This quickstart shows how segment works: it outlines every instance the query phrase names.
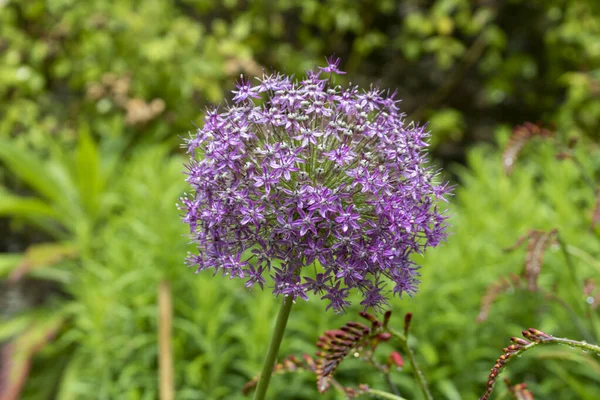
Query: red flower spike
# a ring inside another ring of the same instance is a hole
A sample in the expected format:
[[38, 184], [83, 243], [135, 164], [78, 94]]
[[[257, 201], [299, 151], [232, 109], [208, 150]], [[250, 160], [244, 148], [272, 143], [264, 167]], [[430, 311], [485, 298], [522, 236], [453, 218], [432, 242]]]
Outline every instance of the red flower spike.
[[524, 331], [523, 332], [523, 336], [524, 336], [533, 340], [537, 342], [554, 338], [553, 337], [553, 336], [547, 334], [537, 329], [533, 328], [529, 328], [528, 330]]
[[361, 329], [357, 327], [348, 326], [344, 326], [340, 329], [342, 330], [356, 336], [362, 336], [370, 332], [370, 328], [368, 328], [363, 325], [363, 328]]
[[385, 328], [387, 328], [388, 324], [389, 321], [392, 313], [391, 310], [387, 310], [384, 315], [383, 326]]
[[[351, 321], [347, 323], [346, 326], [354, 328], [358, 328], [364, 330], [368, 330], [369, 328], [363, 324], [359, 322], [355, 322]], [[344, 330], [342, 326], [341, 330]]]
[[373, 322], [377, 321], [377, 318], [373, 315], [369, 313], [365, 312], [360, 312], [359, 315], [364, 318], [368, 320], [373, 323]]

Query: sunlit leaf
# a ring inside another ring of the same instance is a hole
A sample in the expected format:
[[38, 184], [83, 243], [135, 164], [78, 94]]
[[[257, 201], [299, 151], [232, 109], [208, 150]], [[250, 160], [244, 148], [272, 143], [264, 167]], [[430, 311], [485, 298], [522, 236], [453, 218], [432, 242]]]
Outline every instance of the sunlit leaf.
[[0, 192], [0, 216], [12, 216], [25, 217], [30, 220], [36, 218], [56, 218], [58, 215], [52, 206], [39, 199], [14, 195], [4, 192]]
[[592, 229], [596, 229], [595, 228], [599, 223], [600, 225], [600, 188], [598, 188], [596, 192], [596, 202], [594, 210], [592, 216]]
[[62, 195], [61, 191], [56, 189], [58, 186], [53, 177], [48, 171], [47, 165], [31, 151], [20, 148], [15, 143], [0, 137], [0, 162], [4, 163], [9, 169], [12, 172], [43, 197], [51, 201], [59, 202]]

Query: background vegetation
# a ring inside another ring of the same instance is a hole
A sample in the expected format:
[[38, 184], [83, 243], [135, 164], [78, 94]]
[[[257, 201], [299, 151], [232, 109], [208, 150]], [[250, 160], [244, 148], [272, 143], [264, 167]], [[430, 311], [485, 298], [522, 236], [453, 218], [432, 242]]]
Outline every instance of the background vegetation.
[[[392, 301], [392, 323], [401, 326], [403, 312], [413, 312], [413, 343], [437, 399], [477, 399], [483, 392], [487, 373], [511, 336], [532, 325], [554, 335], [600, 342], [596, 284], [600, 284], [600, 228], [591, 228], [600, 171], [600, 4], [594, 0], [469, 1], [465, 0], [273, 1], [148, 0], [28, 1], [0, 0], [0, 340], [3, 344], [0, 373], [0, 394], [26, 399], [158, 399], [158, 286], [166, 281], [172, 290], [174, 379], [177, 399], [242, 399], [241, 387], [259, 371], [278, 304], [268, 292], [252, 291], [205, 273], [196, 276], [182, 265], [188, 247], [174, 202], [184, 189], [180, 137], [202, 121], [203, 106], [226, 99], [238, 74], [257, 75], [265, 68], [300, 74], [333, 53], [342, 58], [347, 80], [367, 86], [372, 82], [398, 91], [409, 119], [429, 123], [434, 154], [458, 186], [450, 205], [453, 228], [448, 243], [423, 257], [421, 292], [415, 297]], [[544, 348], [508, 367], [513, 382], [525, 381], [540, 399], [600, 399], [600, 358], [595, 355]], [[556, 228], [567, 247], [572, 269], [557, 245], [547, 250], [536, 292], [509, 285], [493, 302], [486, 321], [476, 322], [489, 285], [522, 270], [526, 250], [502, 251], [531, 229], [550, 230]], [[356, 319], [357, 308], [345, 315], [333, 315], [316, 299], [295, 305], [281, 354], [312, 353], [319, 333]], [[503, 169], [502, 152], [508, 145], [512, 125], [541, 120], [552, 126], [552, 139], [536, 139], [527, 145], [509, 177]], [[273, 378], [273, 399], [316, 399], [314, 376], [296, 374]], [[338, 378], [343, 384], [385, 387], [383, 377], [352, 360], [339, 367]], [[392, 375], [406, 397], [419, 398], [409, 370]], [[574, 159], [556, 160], [556, 152], [575, 137]], [[563, 299], [569, 307], [548, 299], [547, 292]], [[509, 396], [499, 388], [497, 398]], [[333, 391], [324, 398], [340, 398]]]

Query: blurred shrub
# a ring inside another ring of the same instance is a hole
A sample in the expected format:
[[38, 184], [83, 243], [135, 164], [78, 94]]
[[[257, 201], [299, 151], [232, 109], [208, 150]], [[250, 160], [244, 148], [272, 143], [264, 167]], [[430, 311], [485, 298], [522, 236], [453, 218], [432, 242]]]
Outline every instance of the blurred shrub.
[[[556, 120], [576, 131], [595, 136], [600, 116], [599, 84], [600, 58], [600, 6], [596, 0], [473, 1], [463, 0], [410, 1], [373, 0], [357, 2], [341, 0], [215, 1], [184, 0], [114, 1], [95, 0], [86, 2], [33, 0], [25, 2], [3, 0], [0, 6], [0, 136], [14, 136], [38, 146], [39, 138], [53, 134], [67, 141], [75, 137], [82, 123], [88, 124], [95, 135], [111, 136], [128, 135], [142, 141], [165, 140], [175, 145], [179, 136], [190, 129], [190, 121], [198, 121], [204, 103], [221, 101], [233, 79], [241, 73], [255, 77], [263, 67], [300, 73], [334, 52], [344, 60], [344, 66], [360, 84], [378, 80], [383, 87], [398, 88], [409, 117], [441, 123], [437, 142], [490, 140], [490, 128], [499, 123], [517, 124], [524, 120]], [[451, 148], [441, 152], [447, 157], [461, 157]]]

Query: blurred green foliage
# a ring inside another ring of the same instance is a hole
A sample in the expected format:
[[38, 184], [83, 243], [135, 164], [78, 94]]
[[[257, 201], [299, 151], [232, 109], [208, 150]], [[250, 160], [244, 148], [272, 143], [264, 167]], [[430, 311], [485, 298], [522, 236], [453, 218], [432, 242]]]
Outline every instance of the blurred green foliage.
[[[37, 356], [23, 399], [70, 399], [157, 398], [157, 283], [166, 277], [172, 281], [174, 297], [174, 341], [177, 399], [241, 399], [240, 388], [259, 370], [278, 305], [269, 292], [249, 291], [233, 282], [184, 269], [181, 259], [187, 248], [184, 228], [173, 205], [184, 186], [180, 178], [182, 158], [170, 156], [166, 146], [139, 147], [112, 183], [116, 209], [109, 223], [96, 228], [93, 240], [78, 258], [45, 267], [58, 271], [41, 277], [62, 281], [66, 296], [15, 319], [0, 330], [1, 339], [29, 329], [25, 320], [38, 321], [52, 316], [65, 321], [56, 340]], [[475, 323], [486, 287], [501, 276], [521, 272], [524, 256], [523, 251], [507, 254], [502, 251], [530, 228], [558, 229], [573, 255], [582, 285], [573, 285], [561, 253], [554, 248], [547, 253], [539, 284], [570, 302], [578, 313], [585, 308], [582, 279], [599, 275], [600, 237], [589, 230], [595, 195], [585, 184], [578, 169], [569, 160], [557, 161], [553, 144], [544, 142], [530, 146], [510, 177], [505, 177], [499, 152], [485, 146], [471, 151], [468, 165], [459, 171], [462, 184], [451, 206], [453, 231], [448, 244], [427, 254], [422, 261], [422, 284], [417, 297], [393, 300], [392, 324], [400, 328], [402, 312], [413, 311], [413, 344], [437, 399], [475, 399], [481, 394], [488, 371], [511, 336], [517, 335], [523, 327], [535, 326], [554, 335], [581, 338], [581, 331], [572, 323], [570, 314], [533, 291], [499, 295], [485, 323]], [[581, 354], [568, 357], [562, 352], [541, 351], [512, 364], [508, 370], [514, 380], [526, 380], [533, 392], [545, 399], [567, 399], [573, 392], [583, 399], [598, 399], [598, 375], [594, 373], [600, 366], [597, 356]], [[357, 307], [345, 315], [332, 315], [316, 297], [307, 302], [299, 301], [294, 308], [281, 354], [314, 353], [317, 335], [356, 318]], [[312, 399], [317, 395], [313, 376], [275, 376], [272, 387], [275, 398]], [[374, 387], [386, 387], [381, 376], [352, 361], [341, 366], [337, 378], [345, 384], [367, 383]], [[578, 152], [588, 174], [600, 172], [600, 147], [583, 143]], [[418, 393], [408, 370], [392, 374], [403, 393]], [[578, 316], [592, 333], [591, 321], [583, 313]], [[337, 398], [333, 392], [323, 398]]]
[[[458, 142], [465, 146], [473, 140], [491, 139], [491, 128], [499, 123], [517, 124], [525, 120], [555, 120], [576, 131], [597, 137], [600, 114], [600, 5], [596, 0], [472, 1], [467, 0], [405, 1], [380, 0], [358, 1], [333, 0], [217, 1], [186, 0], [112, 1], [32, 0], [24, 2], [3, 0], [0, 4], [0, 136], [10, 136], [38, 147], [42, 137], [54, 135], [65, 141], [73, 141], [83, 126], [97, 136], [129, 136], [133, 141], [164, 140], [177, 145], [177, 137], [190, 129], [190, 121], [200, 122], [201, 109], [208, 102], [220, 102], [239, 73], [256, 77], [263, 67], [297, 74], [323, 61], [324, 56], [335, 53], [345, 61], [343, 66], [357, 83], [379, 82], [383, 88], [398, 89], [408, 115], [419, 120], [429, 121], [436, 134], [434, 143]], [[445, 153], [461, 158], [450, 147]]]
[[[557, 162], [551, 142], [530, 144], [511, 177], [504, 176], [499, 148], [507, 143], [507, 127], [528, 119], [555, 122], [560, 135], [581, 137], [577, 151], [589, 176], [600, 172], [599, 130], [600, 122], [600, 4], [596, 0], [472, 1], [463, 0], [351, 1], [283, 0], [269, 1], [153, 0], [85, 1], [0, 0], [0, 222], [0, 247], [14, 251], [0, 254], [1, 293], [29, 297], [48, 281], [54, 285], [42, 297], [3, 307], [0, 342], [18, 337], [22, 354], [36, 356], [24, 389], [23, 399], [158, 399], [157, 284], [164, 279], [171, 281], [174, 305], [173, 343], [177, 399], [241, 399], [241, 386], [259, 371], [278, 304], [268, 292], [253, 291], [182, 267], [188, 240], [174, 204], [184, 188], [182, 158], [176, 151], [181, 136], [200, 122], [204, 104], [223, 101], [239, 73], [255, 77], [264, 68], [300, 73], [334, 53], [342, 58], [350, 80], [367, 86], [371, 81], [398, 91], [409, 118], [429, 122], [433, 144], [443, 161], [465, 160], [466, 166], [453, 169], [460, 185], [451, 204], [453, 232], [447, 243], [421, 260], [423, 284], [415, 299], [394, 300], [392, 323], [400, 327], [402, 312], [413, 311], [413, 344], [437, 399], [475, 399], [482, 394], [486, 375], [510, 337], [531, 325], [555, 335], [581, 339], [582, 332], [565, 310], [533, 293], [519, 292], [499, 296], [486, 323], [475, 323], [487, 285], [522, 268], [523, 253], [501, 251], [530, 229], [558, 229], [574, 258], [580, 279], [599, 275], [600, 232], [588, 230], [595, 195], [584, 183], [580, 171], [568, 160]], [[540, 351], [509, 366], [513, 382], [525, 380], [535, 394], [544, 399], [600, 399], [597, 356]], [[280, 354], [314, 353], [317, 335], [355, 317], [353, 308], [348, 316], [327, 314], [318, 299], [296, 303]], [[569, 302], [598, 343], [597, 320], [587, 317], [582, 289], [571, 282], [560, 252], [552, 248], [546, 256], [540, 283]], [[273, 378], [273, 399], [315, 399], [314, 377], [298, 375]], [[384, 378], [353, 360], [341, 366], [337, 378], [346, 385], [365, 383], [384, 389]], [[404, 394], [417, 393], [409, 370], [393, 375]], [[464, 150], [475, 141], [494, 141], [493, 132], [498, 131], [497, 145]], [[22, 371], [26, 357], [13, 370]]]

